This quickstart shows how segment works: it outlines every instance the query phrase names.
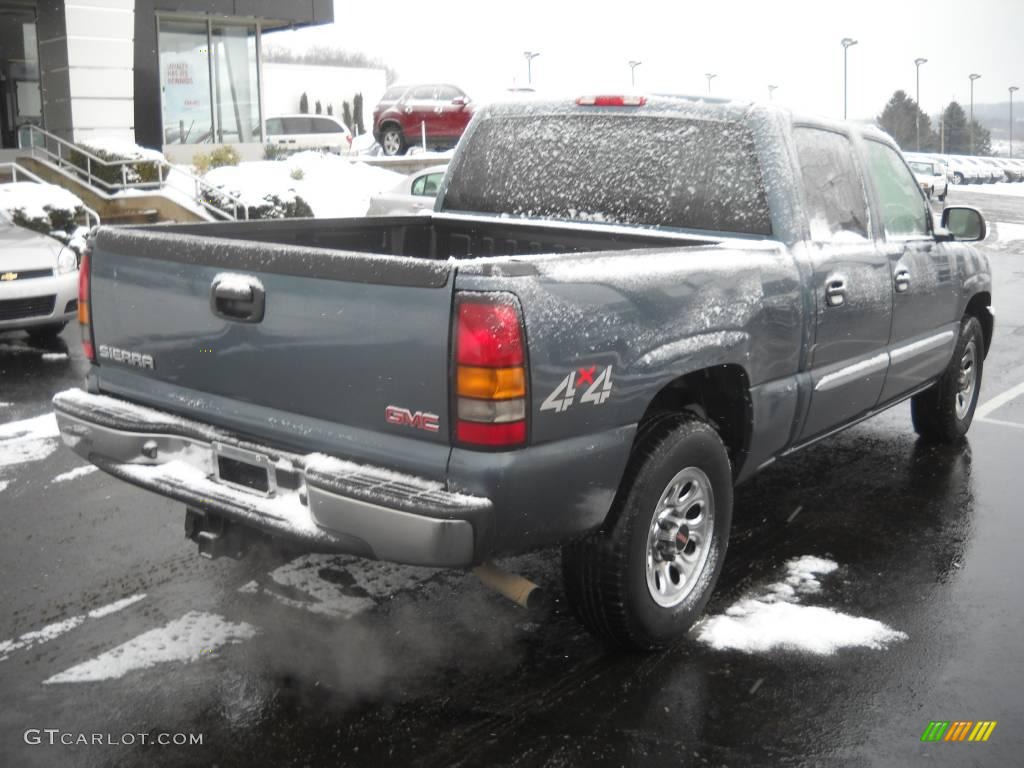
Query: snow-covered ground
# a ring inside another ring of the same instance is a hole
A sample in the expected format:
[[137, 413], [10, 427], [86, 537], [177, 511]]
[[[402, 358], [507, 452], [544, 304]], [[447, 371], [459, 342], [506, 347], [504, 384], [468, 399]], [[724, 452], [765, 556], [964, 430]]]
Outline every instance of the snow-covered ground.
[[287, 199], [297, 195], [307, 202], [317, 218], [361, 216], [367, 212], [370, 196], [394, 187], [403, 176], [397, 173], [350, 160], [336, 155], [313, 152], [301, 152], [279, 161], [242, 162], [237, 166], [227, 166], [210, 170], [205, 177], [206, 181], [240, 198], [249, 206], [262, 206], [266, 197], [271, 196]]

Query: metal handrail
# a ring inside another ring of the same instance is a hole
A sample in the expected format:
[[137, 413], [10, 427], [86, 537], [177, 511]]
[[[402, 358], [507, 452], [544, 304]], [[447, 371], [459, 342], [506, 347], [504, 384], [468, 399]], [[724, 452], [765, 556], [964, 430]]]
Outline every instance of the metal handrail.
[[[0, 168], [10, 172], [13, 182], [17, 183], [20, 175], [36, 183], [45, 184], [49, 184], [44, 179], [13, 162], [0, 163]], [[81, 206], [86, 215], [87, 226], [90, 228], [101, 225], [101, 220], [99, 214], [94, 210], [83, 203]]]
[[[37, 159], [37, 149], [45, 159], [66, 175], [70, 168], [80, 178], [84, 171], [86, 184], [107, 196], [131, 189], [148, 190], [163, 190], [167, 185], [167, 176], [172, 170], [192, 180], [194, 190], [194, 200], [200, 207], [214, 215], [229, 220], [239, 220], [238, 211], [241, 210], [241, 218], [248, 220], [249, 210], [241, 198], [169, 163], [164, 159], [130, 159], [104, 160], [86, 148], [75, 144], [34, 125], [25, 125], [18, 133], [19, 148], [28, 149], [33, 158]], [[127, 180], [128, 168], [139, 164], [147, 164], [156, 167], [157, 177], [155, 181], [131, 182]], [[112, 183], [96, 176], [93, 170], [94, 163], [104, 167], [120, 167], [121, 183]], [[221, 208], [208, 201], [213, 196], [224, 198], [232, 207], [230, 211]], [[64, 151], [80, 154], [85, 160], [85, 169], [65, 156]], [[26, 131], [29, 137], [29, 147], [24, 147], [22, 138]], [[57, 150], [51, 149], [50, 142], [55, 146]], [[37, 141], [37, 134], [42, 141]]]

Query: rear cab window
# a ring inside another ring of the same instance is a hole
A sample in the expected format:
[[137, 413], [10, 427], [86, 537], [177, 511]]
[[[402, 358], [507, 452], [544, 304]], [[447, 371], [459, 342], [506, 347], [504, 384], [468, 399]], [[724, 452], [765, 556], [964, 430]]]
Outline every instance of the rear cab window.
[[443, 210], [528, 218], [701, 230], [768, 236], [772, 234], [771, 218], [753, 135], [745, 124], [736, 121], [641, 115], [593, 113], [537, 116], [497, 115], [484, 119], [468, 137], [444, 198]]

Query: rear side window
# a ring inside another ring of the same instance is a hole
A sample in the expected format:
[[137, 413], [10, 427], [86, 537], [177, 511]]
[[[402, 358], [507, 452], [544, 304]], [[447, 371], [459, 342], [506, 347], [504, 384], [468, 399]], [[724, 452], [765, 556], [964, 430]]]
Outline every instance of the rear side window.
[[456, 98], [464, 96], [464, 94], [457, 88], [450, 86], [439, 86], [437, 99], [444, 101], [450, 101]]
[[864, 184], [855, 159], [854, 148], [849, 138], [838, 133], [813, 128], [797, 127], [793, 133], [799, 159], [811, 239], [816, 242], [832, 242], [863, 241], [869, 238], [868, 208]]
[[771, 235], [771, 221], [753, 138], [748, 128], [740, 123], [637, 115], [579, 114], [538, 117], [499, 116], [482, 121], [469, 137], [447, 190], [443, 209], [532, 218], [683, 228], [763, 235]]
[[301, 134], [308, 134], [313, 132], [311, 125], [311, 118], [305, 117], [288, 117], [283, 119], [284, 129], [283, 133], [290, 135]]
[[413, 89], [409, 95], [410, 99], [421, 101], [426, 100], [434, 100], [437, 88], [431, 85], [432, 86], [420, 86]]
[[313, 118], [312, 120], [314, 129], [312, 132], [325, 134], [328, 133], [338, 133], [344, 130], [332, 121], [324, 118]]
[[896, 151], [889, 146], [870, 140], [866, 142], [870, 170], [881, 208], [881, 219], [886, 236], [890, 238], [925, 237], [930, 235], [929, 224], [930, 212], [917, 182]]

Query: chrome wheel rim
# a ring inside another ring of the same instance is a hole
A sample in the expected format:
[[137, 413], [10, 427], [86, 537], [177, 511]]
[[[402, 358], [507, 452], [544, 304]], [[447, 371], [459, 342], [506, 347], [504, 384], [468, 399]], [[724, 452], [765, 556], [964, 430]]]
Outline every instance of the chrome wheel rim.
[[959, 420], [964, 420], [973, 402], [977, 380], [977, 345], [973, 339], [966, 346], [960, 362], [958, 381], [958, 390], [956, 396], [956, 415]]
[[688, 467], [675, 475], [663, 491], [655, 509], [648, 535], [646, 555], [646, 579], [651, 598], [659, 605], [667, 608], [677, 606], [693, 591], [708, 561], [712, 542], [714, 519], [714, 497], [710, 480], [703, 471], [695, 467]]
[[400, 140], [397, 132], [393, 130], [385, 132], [383, 139], [383, 148], [386, 154], [391, 155], [396, 155], [400, 148]]

